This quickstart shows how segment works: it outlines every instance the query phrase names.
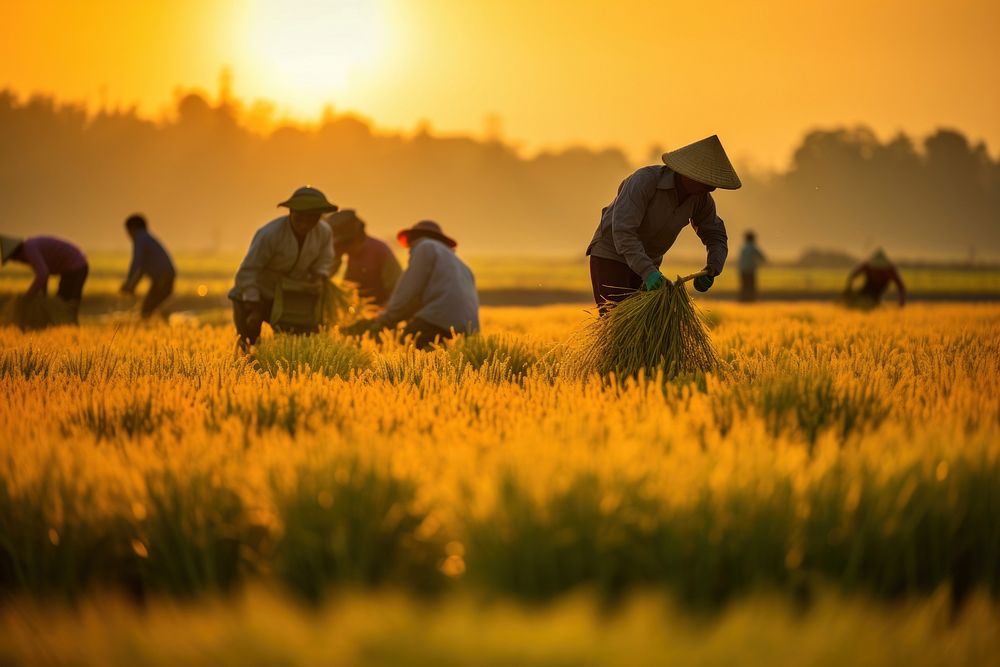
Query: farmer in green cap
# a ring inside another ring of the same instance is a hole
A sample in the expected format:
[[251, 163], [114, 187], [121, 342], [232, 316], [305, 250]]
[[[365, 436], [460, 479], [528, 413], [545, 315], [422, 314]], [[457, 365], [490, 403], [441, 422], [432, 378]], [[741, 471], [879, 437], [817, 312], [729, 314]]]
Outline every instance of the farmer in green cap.
[[682, 229], [691, 225], [707, 249], [707, 259], [703, 274], [694, 279], [695, 290], [706, 292], [723, 269], [728, 253], [726, 229], [710, 193], [717, 188], [736, 190], [741, 187], [741, 182], [717, 136], [712, 136], [662, 155], [664, 165], [642, 167], [623, 181], [614, 200], [602, 210], [600, 223], [588, 248], [593, 292], [596, 303], [601, 307], [620, 301], [636, 289], [657, 289], [667, 282], [659, 267], [665, 253], [671, 248]]
[[360, 297], [369, 300], [380, 308], [386, 305], [403, 270], [387, 243], [367, 235], [364, 221], [360, 219], [354, 210], [346, 209], [335, 212], [326, 218], [332, 230], [334, 252], [336, 259], [334, 274], [336, 274], [343, 257], [347, 256], [347, 267], [343, 279], [357, 285]]
[[[319, 189], [306, 186], [296, 190], [291, 197], [277, 205], [288, 209], [289, 213], [272, 220], [257, 231], [235, 277], [235, 284], [228, 294], [233, 304], [234, 323], [243, 348], [257, 343], [263, 322], [271, 322], [276, 298], [280, 294], [283, 302], [309, 305], [318, 303], [321, 287], [333, 273], [334, 259], [331, 229], [321, 218], [322, 214], [338, 210]], [[315, 329], [318, 322], [304, 329]]]

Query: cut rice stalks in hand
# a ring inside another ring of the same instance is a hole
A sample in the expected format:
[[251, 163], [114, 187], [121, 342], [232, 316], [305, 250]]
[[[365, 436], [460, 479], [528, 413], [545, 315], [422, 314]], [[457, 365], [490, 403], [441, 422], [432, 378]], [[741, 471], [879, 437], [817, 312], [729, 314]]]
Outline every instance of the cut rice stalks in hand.
[[586, 373], [614, 374], [619, 377], [634, 377], [642, 373], [653, 378], [660, 370], [666, 379], [712, 372], [718, 369], [718, 361], [705, 325], [683, 284], [701, 273], [696, 273], [654, 290], [635, 292], [619, 303], [607, 308], [607, 312], [586, 327], [572, 365], [575, 370]]

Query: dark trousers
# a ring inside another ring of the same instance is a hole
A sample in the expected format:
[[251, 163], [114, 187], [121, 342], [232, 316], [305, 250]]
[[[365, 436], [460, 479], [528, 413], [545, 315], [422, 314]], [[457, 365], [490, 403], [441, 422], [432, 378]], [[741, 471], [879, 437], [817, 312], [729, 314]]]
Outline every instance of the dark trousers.
[[642, 278], [625, 263], [590, 255], [590, 269], [593, 292], [595, 302], [603, 313], [609, 304], [618, 303], [635, 291], [641, 288], [643, 284]]
[[[241, 346], [245, 348], [256, 344], [260, 336], [262, 322], [269, 322], [273, 301], [269, 300], [256, 302], [250, 302], [233, 299], [233, 320], [240, 342]], [[251, 321], [251, 315], [258, 315]]]
[[403, 338], [412, 336], [414, 345], [418, 349], [426, 349], [432, 345], [435, 341], [449, 339], [453, 337], [452, 331], [439, 327], [419, 318], [408, 320], [403, 330]]
[[158, 306], [171, 296], [174, 287], [175, 275], [169, 275], [154, 279], [141, 305], [141, 317], [145, 319], [149, 318]]
[[69, 302], [78, 301], [82, 300], [82, 291], [89, 272], [89, 266], [85, 264], [82, 268], [61, 274], [57, 291], [57, 295], [61, 300]]
[[757, 296], [757, 283], [755, 271], [740, 271], [740, 301], [745, 302], [752, 302], [756, 300]]

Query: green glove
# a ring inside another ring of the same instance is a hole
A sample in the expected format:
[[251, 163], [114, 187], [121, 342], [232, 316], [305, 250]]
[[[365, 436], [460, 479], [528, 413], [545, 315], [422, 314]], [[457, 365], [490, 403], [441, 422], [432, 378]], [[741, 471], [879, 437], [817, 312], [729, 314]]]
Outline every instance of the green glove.
[[702, 275], [695, 278], [693, 282], [694, 288], [699, 292], [706, 292], [711, 288], [714, 283], [714, 275]]
[[649, 291], [661, 288], [666, 284], [666, 277], [658, 270], [656, 270], [644, 279], [643, 290]]

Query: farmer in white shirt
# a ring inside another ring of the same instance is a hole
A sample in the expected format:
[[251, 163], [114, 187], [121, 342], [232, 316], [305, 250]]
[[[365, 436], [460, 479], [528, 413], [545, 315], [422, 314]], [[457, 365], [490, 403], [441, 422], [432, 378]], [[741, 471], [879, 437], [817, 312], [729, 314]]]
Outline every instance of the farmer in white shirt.
[[395, 327], [400, 322], [406, 322], [403, 332], [404, 338], [412, 336], [414, 345], [419, 349], [425, 349], [437, 340], [449, 339], [456, 334], [471, 334], [479, 331], [479, 303], [474, 277], [470, 269], [455, 253], [456, 241], [445, 235], [437, 222], [423, 221], [399, 232], [397, 238], [402, 246], [409, 249], [409, 264], [399, 280], [383, 312], [373, 320], [362, 322], [347, 330], [349, 335]]
[[320, 219], [322, 214], [338, 210], [318, 189], [307, 186], [296, 190], [290, 198], [277, 205], [289, 208], [289, 213], [272, 220], [257, 231], [235, 277], [235, 284], [228, 294], [233, 304], [234, 323], [242, 345], [246, 347], [257, 343], [263, 322], [269, 321], [279, 280], [283, 278], [301, 282], [321, 283], [329, 279], [335, 263], [330, 226]]

